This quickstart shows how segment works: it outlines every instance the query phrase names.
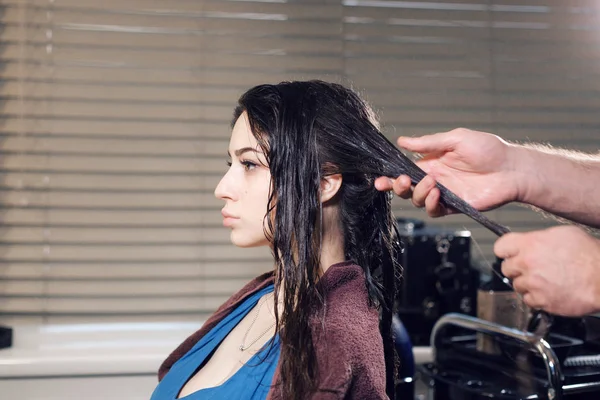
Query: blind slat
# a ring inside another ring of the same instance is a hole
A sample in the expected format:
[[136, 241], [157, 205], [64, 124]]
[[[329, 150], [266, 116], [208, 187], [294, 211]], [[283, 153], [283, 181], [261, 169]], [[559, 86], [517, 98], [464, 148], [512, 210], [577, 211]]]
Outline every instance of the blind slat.
[[225, 258], [229, 260], [269, 260], [269, 251], [263, 248], [254, 248], [242, 249], [234, 247], [228, 244], [200, 244], [155, 246], [133, 245], [114, 246], [72, 245], [59, 245], [55, 246], [18, 244], [0, 247], [5, 261], [29, 261], [34, 260], [63, 261], [123, 262], [140, 260], [167, 261], [205, 261], [216, 260]]
[[202, 134], [207, 137], [228, 139], [229, 127], [229, 121], [200, 121], [192, 122], [188, 121], [166, 122], [155, 121], [149, 122], [132, 118], [126, 121], [115, 121], [103, 119], [87, 120], [83, 125], [81, 120], [73, 119], [69, 120], [57, 118], [52, 115], [32, 119], [18, 114], [7, 116], [2, 125], [2, 131], [14, 133], [25, 132], [29, 134], [37, 134], [44, 135], [49, 134], [88, 137], [95, 138], [101, 137], [112, 138], [132, 137], [137, 138], [168, 138], [172, 140], [197, 138]]
[[165, 313], [191, 313], [196, 314], [211, 312], [227, 300], [228, 295], [214, 296], [199, 296], [194, 297], [178, 298], [158, 298], [154, 302], [146, 298], [132, 299], [115, 298], [111, 299], [74, 299], [36, 298], [14, 298], [0, 299], [4, 311], [8, 314], [15, 314], [28, 313], [34, 316], [41, 314], [60, 315], [69, 315], [78, 314], [83, 318], [89, 318], [95, 315], [144, 314], [153, 315]]
[[458, 27], [422, 26], [411, 24], [401, 25], [381, 24], [377, 23], [367, 24], [345, 24], [344, 28], [345, 34], [356, 39], [367, 39], [385, 41], [426, 43], [449, 43], [456, 42], [456, 39], [464, 39], [468, 42], [490, 41], [493, 37], [494, 41], [504, 41], [513, 40], [519, 42], [553, 42], [570, 45], [578, 43], [597, 44], [599, 39], [594, 32], [586, 29], [565, 29], [539, 28], [532, 24], [520, 23], [511, 24], [505, 21], [502, 25], [499, 21], [494, 28], [488, 23], [482, 22], [473, 26], [458, 25]]
[[16, 192], [0, 193], [0, 207], [20, 206], [25, 205], [29, 207], [45, 207], [105, 209], [168, 209], [172, 210], [183, 209], [193, 210], [201, 208], [219, 210], [223, 205], [223, 201], [218, 199], [211, 193], [178, 193], [174, 191], [170, 193], [139, 194], [133, 193], [97, 193], [49, 191], [32, 191], [23, 190]]
[[[290, 3], [230, 1], [225, 2], [219, 1], [170, 0], [168, 9], [163, 0], [129, 0], [125, 2], [117, 0], [104, 0], [102, 4], [72, 0], [63, 0], [53, 5], [44, 0], [28, 0], [29, 8], [46, 9], [72, 10], [84, 13], [97, 13], [112, 14], [116, 13], [135, 14], [147, 14], [174, 15], [184, 18], [192, 18], [200, 16], [219, 18], [226, 18], [226, 13], [251, 13], [246, 17], [251, 19], [253, 13], [255, 18], [260, 18], [260, 14], [284, 14], [294, 18], [327, 19], [335, 18], [341, 15], [342, 8], [340, 4], [329, 4], [322, 2]], [[5, 3], [11, 7], [19, 7], [19, 3], [12, 0]], [[314, 6], [318, 7], [319, 13], [315, 13]]]
[[59, 245], [64, 243], [73, 244], [104, 244], [108, 243], [117, 244], [153, 244], [161, 245], [188, 243], [192, 244], [206, 242], [228, 244], [230, 235], [228, 231], [219, 227], [212, 228], [178, 229], [171, 228], [161, 229], [147, 229], [97, 228], [70, 228], [54, 227], [50, 228], [16, 227], [4, 233], [0, 239], [0, 243], [38, 243], [50, 242]]
[[[124, 42], [122, 33], [109, 31], [103, 32], [80, 30], [76, 36], [70, 30], [59, 27], [32, 26], [27, 28], [30, 33], [27, 42], [31, 46], [39, 47], [51, 43], [56, 46], [74, 47], [76, 48], [86, 46], [95, 48], [134, 49], [141, 51], [157, 51], [170, 52], [189, 51], [194, 53], [207, 52], [211, 53], [218, 52], [284, 52], [288, 54], [300, 54], [318, 56], [325, 54], [340, 54], [344, 43], [338, 38], [320, 38], [318, 41], [310, 38], [294, 37], [285, 38], [277, 37], [247, 37], [241, 42], [236, 35], [212, 35], [200, 36], [191, 32], [178, 35], [163, 33], [151, 34], [151, 41], [147, 34], [133, 34], [127, 35], [127, 41]], [[4, 41], [11, 43], [20, 43], [21, 27], [17, 24], [8, 23], [3, 33]], [[47, 39], [49, 28], [52, 32], [51, 40]]]
[[81, 153], [90, 154], [94, 153], [109, 156], [127, 155], [132, 157], [146, 155], [146, 156], [191, 158], [204, 156], [213, 157], [218, 157], [225, 161], [228, 144], [225, 138], [221, 140], [151, 140], [139, 141], [127, 139], [116, 140], [112, 139], [91, 139], [44, 137], [27, 137], [12, 136], [1, 138], [2, 144], [1, 152], [9, 153], [39, 151], [51, 153], [65, 153], [76, 154]]
[[319, 76], [333, 80], [339, 79], [342, 71], [303, 72], [297, 72], [273, 71], [273, 68], [267, 69], [250, 68], [244, 64], [245, 71], [242, 75], [238, 71], [226, 70], [219, 68], [201, 68], [195, 65], [191, 65], [186, 68], [176, 70], [172, 69], [143, 68], [143, 66], [137, 68], [111, 65], [53, 65], [14, 60], [3, 60], [5, 64], [3, 71], [3, 76], [13, 79], [18, 79], [21, 74], [25, 76], [33, 83], [41, 79], [50, 79], [54, 81], [65, 81], [81, 83], [103, 83], [107, 85], [115, 85], [123, 83], [163, 87], [171, 85], [196, 88], [201, 89], [205, 87], [236, 87], [241, 91], [249, 85], [263, 83], [267, 81], [282, 81], [294, 76], [314, 77]]
[[[25, 99], [44, 99], [48, 101], [64, 99], [94, 100], [109, 101], [118, 101], [130, 103], [140, 102], [148, 104], [155, 103], [162, 104], [172, 102], [181, 105], [188, 103], [202, 105], [207, 104], [222, 104], [230, 107], [242, 93], [241, 89], [233, 88], [219, 88], [175, 87], [160, 87], [156, 86], [152, 87], [132, 84], [125, 90], [117, 90], [112, 86], [105, 85], [101, 82], [79, 83], [75, 81], [71, 82], [59, 81], [48, 76], [48, 79], [37, 83], [34, 91], [22, 94]], [[4, 84], [2, 93], [4, 97], [17, 98], [21, 95], [18, 81], [12, 80]]]
[[2, 261], [0, 268], [6, 280], [18, 279], [77, 280], [83, 280], [87, 279], [94, 281], [118, 280], [120, 279], [130, 281], [140, 279], [179, 279], [183, 278], [192, 279], [231, 279], [243, 277], [252, 278], [257, 271], [269, 271], [272, 266], [272, 261], [235, 260], [235, 262], [210, 262], [206, 263], [190, 262], [179, 262], [159, 263], [157, 268], [149, 264], [139, 264], [131, 263], [123, 264], [107, 263], [103, 264], [99, 263], [87, 264], [83, 262], [79, 263], [13, 263]]
[[63, 225], [83, 227], [105, 226], [144, 227], [158, 226], [162, 227], [185, 226], [215, 227], [222, 225], [222, 217], [218, 209], [208, 211], [200, 210], [196, 211], [182, 210], [163, 210], [156, 212], [145, 210], [82, 210], [28, 209], [24, 206], [20, 208], [0, 209], [4, 225], [23, 225], [44, 226]]
[[16, 172], [20, 170], [31, 171], [50, 170], [48, 171], [91, 173], [99, 172], [157, 174], [177, 174], [224, 173], [224, 163], [223, 158], [215, 159], [187, 159], [147, 157], [137, 157], [131, 160], [125, 157], [112, 159], [105, 157], [92, 156], [48, 155], [12, 154], [3, 156], [2, 168]]
[[222, 176], [212, 175], [208, 176], [202, 175], [190, 176], [142, 176], [120, 175], [89, 175], [83, 176], [77, 173], [69, 174], [57, 174], [45, 172], [39, 173], [29, 173], [19, 172], [19, 174], [7, 173], [0, 173], [0, 188], [19, 190], [26, 188], [33, 188], [37, 190], [55, 189], [57, 190], [104, 191], [108, 193], [114, 191], [139, 192], [146, 193], [175, 191], [180, 192], [213, 191]]
[[340, 58], [328, 55], [311, 57], [299, 55], [287, 55], [283, 52], [273, 52], [273, 54], [232, 54], [200, 51], [193, 53], [187, 51], [171, 52], [167, 55], [159, 51], [137, 51], [133, 49], [97, 49], [69, 48], [65, 46], [52, 46], [50, 53], [46, 45], [34, 46], [29, 45], [25, 46], [7, 44], [4, 48], [1, 59], [8, 61], [25, 61], [38, 64], [64, 64], [76, 66], [80, 65], [82, 60], [89, 60], [87, 64], [112, 67], [119, 64], [132, 67], [141, 67], [148, 64], [152, 67], [173, 70], [196, 68], [226, 68], [236, 70], [247, 68], [260, 68], [273, 69], [273, 63], [277, 63], [277, 70], [289, 70], [306, 72], [317, 71], [338, 71], [342, 65]]
[[[198, 292], [206, 296], [223, 296], [238, 290], [246, 283], [248, 279], [209, 279], [203, 278], [194, 280], [186, 279], [179, 280], [139, 281], [133, 287], [129, 281], [118, 281], [104, 282], [100, 280], [96, 281], [50, 281], [46, 282], [24, 281], [11, 281], [9, 285], [0, 285], [0, 293], [4, 296], [26, 297], [34, 297], [38, 293], [43, 292], [48, 297], [75, 297], [83, 299], [90, 298], [103, 298], [122, 297], [126, 298], [141, 297], [149, 297], [158, 293], [163, 297], [197, 297]], [[1, 286], [6, 286], [3, 290]]]
[[206, 18], [198, 17], [194, 18], [164, 15], [146, 15], [107, 13], [96, 13], [77, 11], [55, 7], [49, 15], [46, 9], [29, 9], [24, 12], [17, 8], [7, 8], [0, 18], [2, 22], [17, 22], [24, 13], [27, 17], [27, 22], [34, 25], [43, 24], [49, 27], [58, 26], [75, 30], [118, 30], [126, 32], [141, 33], [145, 32], [172, 33], [180, 33], [211, 31], [215, 34], [234, 32], [241, 34], [264, 36], [264, 28], [267, 23], [270, 35], [298, 35], [306, 37], [334, 36], [338, 35], [341, 21], [327, 20], [298, 20], [282, 15], [265, 15], [261, 18], [254, 19], [250, 17], [241, 15], [236, 18], [234, 14], [224, 18], [213, 17]]

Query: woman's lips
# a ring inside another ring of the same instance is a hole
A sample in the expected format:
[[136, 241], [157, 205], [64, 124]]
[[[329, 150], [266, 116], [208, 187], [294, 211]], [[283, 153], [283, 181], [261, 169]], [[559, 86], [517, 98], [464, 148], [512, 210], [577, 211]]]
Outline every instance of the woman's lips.
[[225, 217], [223, 220], [223, 226], [228, 227], [233, 225], [238, 219], [238, 218], [229, 217]]
[[239, 218], [236, 217], [224, 210], [223, 209], [221, 213], [224, 219], [223, 220], [223, 225], [227, 227], [228, 226], [230, 226], [236, 222]]

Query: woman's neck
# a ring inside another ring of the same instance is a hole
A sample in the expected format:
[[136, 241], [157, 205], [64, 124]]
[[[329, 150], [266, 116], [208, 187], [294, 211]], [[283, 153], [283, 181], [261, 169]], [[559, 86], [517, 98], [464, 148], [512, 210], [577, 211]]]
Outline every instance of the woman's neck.
[[324, 274], [330, 266], [341, 262], [345, 261], [344, 249], [342, 240], [342, 243], [334, 243], [326, 244], [326, 242], [323, 242], [320, 258], [321, 268], [322, 274]]
[[344, 242], [343, 230], [339, 223], [339, 211], [337, 206], [323, 206], [323, 234], [321, 246], [320, 261], [322, 274], [324, 274], [330, 266], [341, 262], [345, 261]]

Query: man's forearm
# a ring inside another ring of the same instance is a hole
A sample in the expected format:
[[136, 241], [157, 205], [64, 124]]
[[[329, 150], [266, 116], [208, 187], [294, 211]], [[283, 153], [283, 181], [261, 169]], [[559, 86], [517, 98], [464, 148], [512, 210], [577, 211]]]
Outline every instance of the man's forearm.
[[536, 145], [512, 145], [516, 156], [519, 161], [516, 173], [519, 181], [524, 183], [519, 195], [519, 201], [532, 205], [559, 216], [580, 223], [595, 227], [600, 227], [600, 154], [588, 154]]

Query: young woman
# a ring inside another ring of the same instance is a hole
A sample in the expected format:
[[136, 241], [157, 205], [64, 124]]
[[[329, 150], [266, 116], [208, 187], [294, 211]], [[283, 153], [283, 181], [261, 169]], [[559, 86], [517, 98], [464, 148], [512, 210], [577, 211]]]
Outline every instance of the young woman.
[[[339, 85], [317, 81], [258, 86], [243, 94], [234, 113], [233, 129], [229, 146], [230, 167], [216, 188], [215, 195], [224, 201], [223, 224], [231, 229], [231, 241], [238, 247], [270, 246], [274, 261], [272, 271], [253, 280], [221, 306], [199, 331], [192, 335], [166, 359], [159, 371], [160, 382], [151, 400], [189, 399], [394, 399], [394, 378], [398, 363], [391, 333], [391, 322], [397, 280], [401, 274], [396, 255], [400, 245], [396, 238], [389, 194], [377, 191], [373, 184], [376, 177], [409, 174], [416, 182], [425, 175], [381, 134], [371, 108], [354, 92]], [[442, 189], [442, 199], [450, 205], [464, 205]]]

